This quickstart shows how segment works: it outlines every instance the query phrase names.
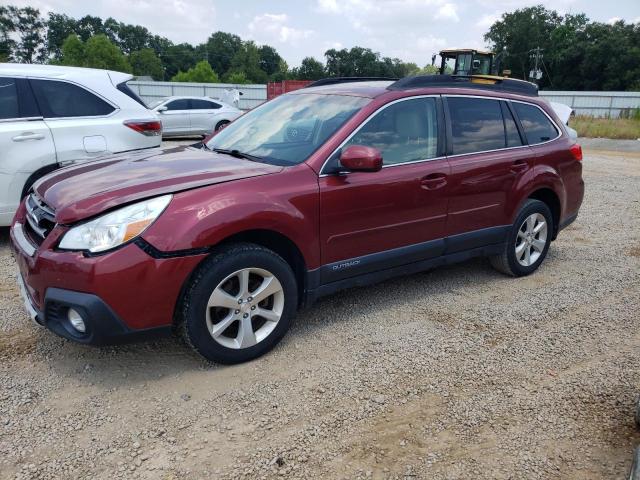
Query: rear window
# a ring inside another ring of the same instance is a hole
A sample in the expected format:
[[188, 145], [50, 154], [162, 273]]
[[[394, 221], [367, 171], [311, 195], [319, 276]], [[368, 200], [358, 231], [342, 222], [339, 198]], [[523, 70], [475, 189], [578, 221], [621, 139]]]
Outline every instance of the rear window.
[[117, 85], [117, 89], [144, 107], [147, 108], [147, 106], [141, 98], [128, 86], [126, 82], [123, 82]]
[[43, 115], [46, 118], [77, 117], [103, 116], [112, 113], [115, 108], [94, 94], [74, 84], [68, 82], [48, 80], [30, 80], [35, 95]]
[[18, 118], [19, 116], [18, 96], [17, 91], [16, 80], [13, 78], [0, 78], [0, 119], [5, 119]]
[[525, 134], [527, 141], [530, 145], [541, 143], [554, 139], [558, 136], [558, 132], [556, 128], [546, 115], [542, 111], [541, 109], [535, 106], [516, 102], [512, 102]]
[[191, 108], [196, 110], [201, 109], [217, 109], [221, 108], [221, 105], [215, 103], [210, 101], [198, 99], [191, 99]]
[[457, 97], [448, 97], [447, 99], [451, 120], [453, 151], [453, 155], [500, 149], [505, 147], [505, 131], [501, 109], [499, 101], [486, 99]]

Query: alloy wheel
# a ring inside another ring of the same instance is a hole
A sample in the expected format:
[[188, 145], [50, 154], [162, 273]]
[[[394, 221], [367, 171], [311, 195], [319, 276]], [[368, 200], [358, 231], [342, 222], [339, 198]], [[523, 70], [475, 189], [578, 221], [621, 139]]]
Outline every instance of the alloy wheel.
[[233, 349], [242, 349], [254, 346], [269, 336], [276, 327], [282, 315], [284, 306], [284, 290], [279, 280], [269, 271], [258, 268], [245, 268], [231, 274], [221, 281], [213, 291], [208, 301], [206, 313], [206, 319], [207, 329], [215, 341], [225, 347]]
[[539, 213], [535, 213], [528, 216], [519, 228], [515, 245], [515, 256], [520, 265], [527, 267], [532, 266], [541, 256], [547, 243], [548, 229], [548, 225], [544, 216]]

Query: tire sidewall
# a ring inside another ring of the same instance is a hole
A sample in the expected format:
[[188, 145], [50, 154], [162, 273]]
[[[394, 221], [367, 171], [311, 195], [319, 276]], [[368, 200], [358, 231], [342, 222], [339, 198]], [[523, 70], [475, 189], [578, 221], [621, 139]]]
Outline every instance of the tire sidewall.
[[[220, 363], [239, 363], [259, 357], [270, 350], [284, 337], [290, 326], [297, 307], [297, 287], [294, 275], [288, 264], [276, 254], [266, 249], [258, 247], [246, 247], [241, 249], [232, 249], [224, 254], [211, 257], [202, 266], [186, 296], [183, 312], [186, 332], [189, 343], [205, 358]], [[259, 268], [269, 271], [279, 280], [284, 292], [284, 305], [282, 315], [276, 327], [267, 338], [255, 345], [245, 349], [233, 349], [225, 347], [214, 340], [208, 330], [206, 323], [206, 314], [207, 304], [211, 294], [221, 281], [233, 272], [246, 268]]]
[[223, 127], [230, 123], [230, 122], [226, 120], [221, 120], [223, 121], [219, 121], [215, 126], [214, 131], [218, 131]]
[[[549, 208], [545, 203], [538, 200], [530, 199], [524, 204], [515, 220], [513, 224], [507, 244], [507, 258], [511, 271], [518, 276], [524, 276], [533, 273], [542, 263], [546, 257], [553, 236], [554, 226], [552, 214]], [[534, 213], [538, 213], [544, 216], [548, 226], [547, 239], [543, 252], [535, 263], [529, 266], [524, 266], [519, 263], [516, 257], [515, 248], [518, 232], [525, 219]]]

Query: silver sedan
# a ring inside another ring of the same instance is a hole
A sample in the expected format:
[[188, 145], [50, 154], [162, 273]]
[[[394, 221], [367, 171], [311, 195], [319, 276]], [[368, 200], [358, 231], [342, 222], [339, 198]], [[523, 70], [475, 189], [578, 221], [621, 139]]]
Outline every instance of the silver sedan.
[[205, 97], [172, 96], [163, 98], [149, 105], [150, 109], [158, 114], [163, 126], [163, 137], [177, 136], [206, 135], [218, 130], [242, 114], [241, 110], [216, 99]]

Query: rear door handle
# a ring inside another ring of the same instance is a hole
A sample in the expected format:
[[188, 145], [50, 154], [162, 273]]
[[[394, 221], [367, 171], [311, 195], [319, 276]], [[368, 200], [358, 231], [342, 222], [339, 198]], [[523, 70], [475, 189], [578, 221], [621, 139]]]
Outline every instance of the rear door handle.
[[432, 190], [438, 189], [443, 187], [447, 184], [446, 175], [439, 173], [434, 173], [421, 178], [420, 182], [423, 189]]
[[19, 142], [31, 140], [41, 140], [45, 138], [44, 134], [28, 132], [25, 132], [21, 134], [13, 137], [12, 136], [12, 140], [15, 142]]
[[523, 160], [517, 160], [512, 164], [511, 169], [511, 171], [515, 173], [524, 171], [525, 170], [529, 168], [527, 161]]

